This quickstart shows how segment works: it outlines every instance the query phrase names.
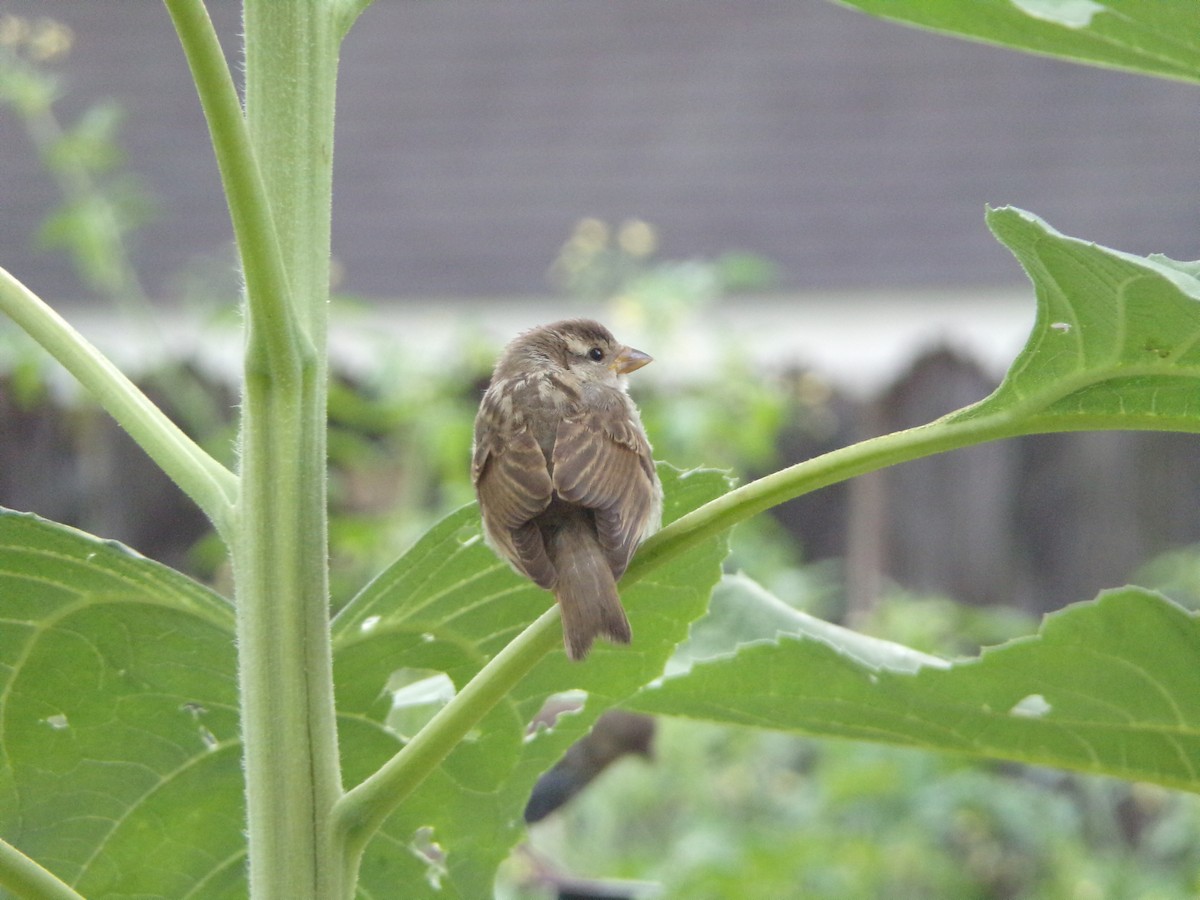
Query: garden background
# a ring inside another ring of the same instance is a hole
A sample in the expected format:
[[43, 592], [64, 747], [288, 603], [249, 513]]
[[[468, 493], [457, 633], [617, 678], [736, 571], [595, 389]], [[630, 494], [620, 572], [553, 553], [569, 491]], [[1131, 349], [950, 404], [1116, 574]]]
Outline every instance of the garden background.
[[[377, 4], [365, 12], [343, 46], [334, 177], [331, 430], [333, 601], [336, 608], [443, 515], [471, 499], [466, 466], [473, 410], [499, 344], [519, 328], [564, 315], [593, 314], [658, 359], [635, 386], [658, 457], [676, 465], [727, 468], [744, 480], [858, 441], [922, 423], [987, 396], [1035, 317], [1024, 273], [983, 223], [984, 204], [1026, 206], [1065, 231], [1133, 252], [1196, 257], [1195, 87], [1011, 53], [883, 23], [825, 3], [710, 3], [687, 11], [633, 1], [565, 6], [549, 2]], [[1193, 896], [1200, 853], [1200, 809], [1188, 794], [1055, 771], [662, 719], [652, 761], [624, 760], [574, 803], [532, 830], [529, 845], [502, 869], [499, 891], [540, 897], [567, 873], [669, 896]], [[230, 464], [238, 392], [237, 267], [204, 121], [168, 18], [156, 4], [59, 4], [1, 4], [0, 242], [6, 267], [72, 317], [214, 455]], [[735, 530], [727, 572], [745, 571], [790, 606], [929, 653], [954, 658], [1035, 630], [1040, 615], [1128, 582], [1159, 588], [1190, 608], [1200, 592], [1192, 545], [1200, 531], [1193, 435], [1111, 432], [1018, 437], [874, 473], [795, 500]], [[103, 413], [90, 408], [29, 343], [0, 331], [0, 501], [125, 543], [221, 588], [230, 572], [205, 519]], [[209, 4], [227, 53], [237, 46], [239, 5]]]

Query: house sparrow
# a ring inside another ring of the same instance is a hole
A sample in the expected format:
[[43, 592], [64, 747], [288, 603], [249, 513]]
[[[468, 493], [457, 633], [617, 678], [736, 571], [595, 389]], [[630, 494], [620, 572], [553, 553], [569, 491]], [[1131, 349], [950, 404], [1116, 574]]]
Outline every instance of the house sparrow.
[[649, 355], [620, 344], [605, 327], [591, 320], [573, 319], [531, 329], [511, 341], [499, 359], [475, 422], [472, 473], [488, 543], [519, 572], [555, 595], [560, 608], [567, 654], [572, 660], [583, 660], [598, 634], [618, 643], [630, 643], [632, 633], [615, 588], [639, 542], [659, 528], [662, 508], [662, 490], [636, 406], [627, 395], [624, 376], [652, 361]]

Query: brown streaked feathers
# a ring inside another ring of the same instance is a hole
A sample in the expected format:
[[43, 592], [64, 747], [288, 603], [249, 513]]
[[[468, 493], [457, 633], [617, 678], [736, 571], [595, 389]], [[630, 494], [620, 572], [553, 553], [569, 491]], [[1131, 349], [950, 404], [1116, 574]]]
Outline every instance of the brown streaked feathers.
[[598, 634], [622, 644], [632, 637], [615, 588], [639, 543], [659, 526], [662, 497], [649, 446], [635, 405], [625, 392], [624, 376], [651, 361], [647, 355], [622, 345], [600, 324], [589, 320], [566, 320], [525, 332], [510, 343], [499, 360], [476, 419], [472, 472], [488, 541], [518, 571], [555, 595], [561, 609], [567, 653], [573, 659], [583, 659]]

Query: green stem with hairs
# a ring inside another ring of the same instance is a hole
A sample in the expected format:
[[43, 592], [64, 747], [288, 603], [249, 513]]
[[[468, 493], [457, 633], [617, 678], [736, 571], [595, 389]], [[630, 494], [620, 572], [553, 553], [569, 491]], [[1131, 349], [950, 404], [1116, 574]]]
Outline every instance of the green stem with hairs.
[[244, 0], [245, 113], [206, 11], [200, 0], [165, 0], [185, 51], [209, 126], [245, 276], [246, 341], [240, 441], [241, 481], [237, 526], [230, 543], [237, 604], [238, 671], [246, 788], [250, 894], [256, 900], [342, 900], [353, 896], [356, 871], [348, 866], [332, 809], [342, 794], [334, 705], [329, 616], [326, 498], [326, 341], [329, 283], [333, 118], [339, 43], [348, 21], [343, 4], [328, 2], [281, 3], [276, 0]]
[[0, 840], [0, 886], [12, 892], [14, 896], [34, 898], [41, 900], [85, 900], [80, 894], [52, 873], [5, 841]]
[[62, 365], [130, 435], [168, 476], [194, 501], [213, 523], [219, 534], [227, 539], [232, 532], [238, 482], [236, 477], [185, 434], [125, 375], [106, 357], [42, 300], [4, 269], [0, 268], [0, 310]]

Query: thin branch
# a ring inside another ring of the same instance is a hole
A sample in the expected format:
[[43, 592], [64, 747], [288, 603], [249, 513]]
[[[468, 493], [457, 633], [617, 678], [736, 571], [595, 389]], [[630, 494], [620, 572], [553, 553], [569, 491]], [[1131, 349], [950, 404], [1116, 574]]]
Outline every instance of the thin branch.
[[354, 895], [355, 871], [343, 865], [344, 847], [331, 812], [342, 792], [329, 627], [325, 343], [328, 304], [334, 103], [338, 50], [328, 2], [243, 1], [245, 115], [241, 111], [223, 58], [199, 0], [169, 0], [206, 110], [245, 269], [248, 328], [240, 442], [242, 488], [237, 535], [231, 551], [237, 605], [238, 679], [243, 743], [250, 895], [260, 900], [347, 900]]
[[[209, 129], [246, 281], [249, 339], [250, 344], [263, 343], [268, 369], [273, 375], [297, 374], [302, 352], [311, 352], [301, 335], [296, 314], [289, 301], [289, 288], [279, 240], [261, 172], [235, 86], [217, 36], [202, 0], [164, 0], [189, 64]], [[247, 359], [257, 358], [251, 351]]]
[[0, 840], [0, 886], [12, 891], [15, 896], [40, 900], [85, 900], [81, 895], [55, 875], [5, 841]]
[[106, 357], [77, 332], [59, 315], [6, 270], [0, 268], [0, 309], [69, 371], [96, 399], [180, 488], [203, 510], [223, 537], [228, 540], [238, 488], [238, 478], [187, 436], [131, 381]]

